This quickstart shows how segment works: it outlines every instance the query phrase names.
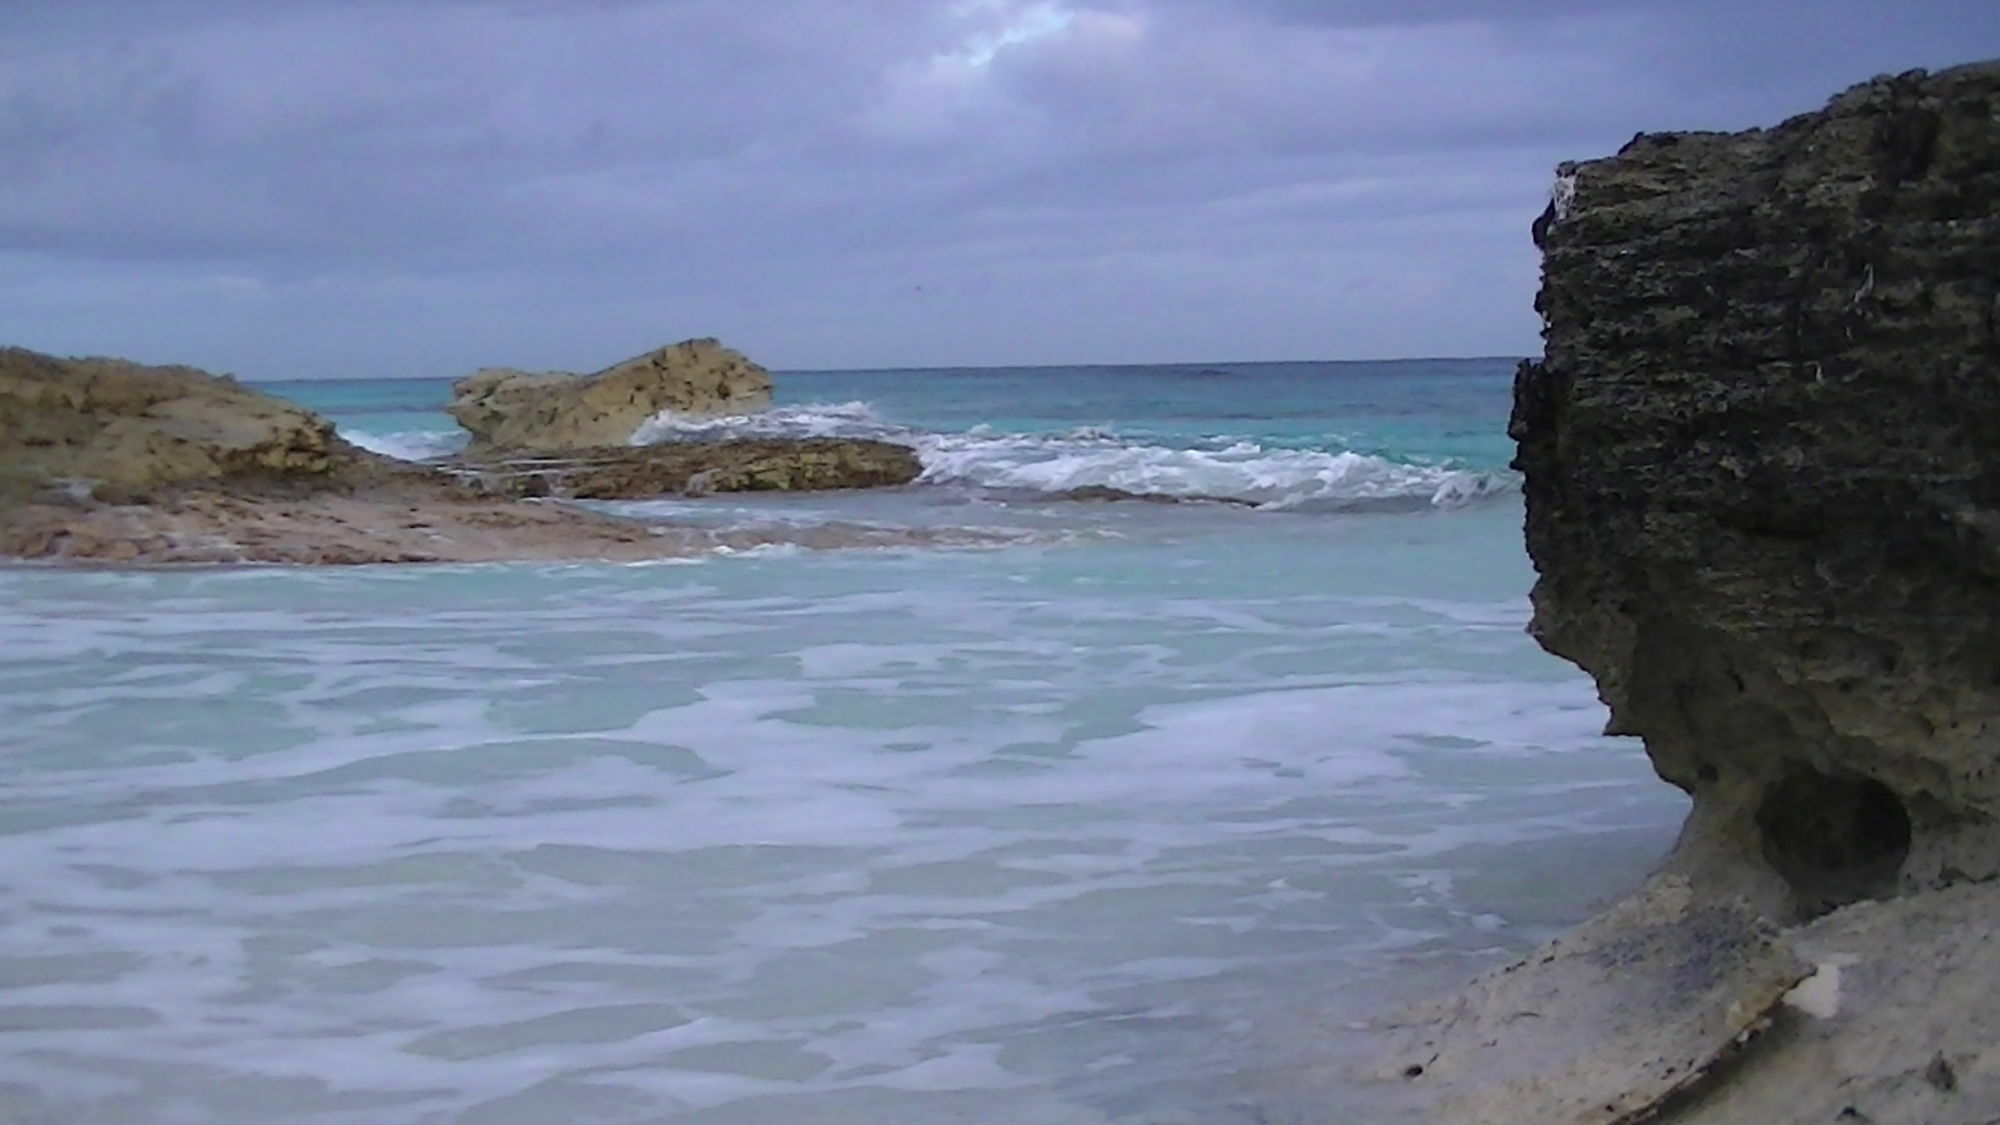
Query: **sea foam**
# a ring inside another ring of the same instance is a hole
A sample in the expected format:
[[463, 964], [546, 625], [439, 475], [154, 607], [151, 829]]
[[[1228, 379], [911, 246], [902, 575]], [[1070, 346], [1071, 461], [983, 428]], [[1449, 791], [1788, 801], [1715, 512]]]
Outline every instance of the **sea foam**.
[[934, 433], [896, 425], [880, 417], [866, 402], [853, 401], [780, 407], [764, 413], [701, 418], [663, 412], [641, 425], [631, 440], [636, 446], [674, 440], [752, 437], [838, 437], [886, 440], [913, 446], [923, 465], [922, 483], [1014, 492], [1062, 493], [1091, 486], [1179, 499], [1228, 501], [1272, 509], [1333, 511], [1450, 509], [1518, 489], [1509, 473], [1476, 471], [1452, 465], [1408, 462], [1351, 450], [1273, 448], [1252, 440], [1202, 440], [1183, 447], [1127, 438], [1104, 426], [1086, 426], [1048, 434], [1007, 432], [983, 425], [961, 433]]
[[338, 435], [358, 447], [386, 456], [407, 461], [426, 461], [450, 456], [463, 450], [467, 435], [461, 431], [433, 430], [415, 430], [380, 433], [342, 427]]

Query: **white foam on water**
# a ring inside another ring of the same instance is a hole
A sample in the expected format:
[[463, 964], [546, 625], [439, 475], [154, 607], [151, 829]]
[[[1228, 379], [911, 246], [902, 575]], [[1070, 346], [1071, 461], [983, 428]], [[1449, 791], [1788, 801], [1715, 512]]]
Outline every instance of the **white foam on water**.
[[[1399, 954], [1519, 947], [1587, 893], [1513, 858], [1588, 837], [1667, 842], [1677, 810], [1634, 750], [1607, 745], [1590, 685], [1533, 652], [1518, 591], [1483, 599], [1462, 580], [1420, 589], [1423, 566], [1390, 565], [1404, 592], [1343, 593], [1368, 546], [1328, 539], [1302, 568], [1289, 550], [1234, 541], [1132, 554], [1076, 550], [958, 555], [768, 557], [695, 568], [510, 567], [362, 571], [0, 572], [0, 755], [10, 773], [0, 817], [0, 1013], [14, 1049], [0, 1056], [0, 1119], [81, 1122], [483, 1123], [835, 1120], [1233, 1121], [1223, 1091], [1264, 1004], [1365, 977]], [[1549, 904], [1507, 889], [1525, 879]]]
[[712, 416], [691, 416], [665, 410], [640, 425], [629, 442], [633, 445], [647, 445], [667, 441], [706, 438], [771, 437], [794, 438], [819, 437], [880, 437], [903, 432], [882, 420], [866, 402], [853, 401], [841, 403], [816, 403], [776, 407], [752, 414]]
[[1460, 507], [1517, 489], [1513, 474], [1409, 463], [1350, 451], [1270, 448], [1249, 439], [1202, 443], [1197, 447], [1176, 447], [1128, 440], [1106, 426], [1082, 426], [1057, 434], [1015, 434], [981, 425], [960, 433], [931, 433], [894, 425], [878, 415], [866, 402], [791, 405], [756, 414], [694, 418], [665, 411], [641, 426], [631, 440], [636, 446], [664, 441], [732, 437], [867, 437], [912, 445], [923, 463], [922, 482], [992, 489], [1057, 493], [1087, 487], [1110, 487], [1141, 494], [1190, 499], [1220, 499], [1293, 510], [1410, 510]]
[[338, 431], [340, 437], [364, 449], [400, 460], [423, 461], [453, 456], [464, 448], [467, 436], [463, 430], [418, 430], [378, 433], [342, 427]]
[[1512, 488], [1506, 476], [1439, 466], [1413, 465], [1349, 451], [1274, 449], [1246, 440], [1209, 450], [1126, 443], [1100, 431], [1048, 437], [975, 431], [959, 435], [930, 435], [919, 442], [926, 482], [971, 484], [988, 488], [1062, 492], [1086, 487], [1108, 487], [1146, 495], [1233, 500], [1278, 509], [1324, 510], [1454, 507]]

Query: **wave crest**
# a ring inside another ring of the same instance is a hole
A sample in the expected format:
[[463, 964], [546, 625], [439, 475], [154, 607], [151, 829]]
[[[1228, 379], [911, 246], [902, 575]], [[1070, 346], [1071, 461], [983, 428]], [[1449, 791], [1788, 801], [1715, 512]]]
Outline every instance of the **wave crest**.
[[429, 430], [403, 431], [380, 434], [341, 427], [338, 431], [339, 436], [350, 443], [368, 451], [404, 461], [426, 461], [452, 456], [464, 448], [468, 436], [463, 431]]
[[877, 438], [901, 432], [878, 417], [866, 402], [852, 401], [843, 403], [817, 403], [777, 407], [755, 414], [712, 416], [690, 416], [664, 410], [640, 425], [629, 441], [635, 446], [690, 439], [842, 437]]
[[1217, 449], [1193, 449], [1122, 443], [1108, 436], [1048, 438], [973, 434], [933, 435], [918, 447], [925, 466], [924, 482], [968, 484], [985, 488], [1057, 493], [1089, 488], [1109, 488], [1142, 495], [1234, 501], [1271, 509], [1314, 511], [1406, 510], [1459, 507], [1516, 489], [1512, 475], [1445, 466], [1413, 464], [1350, 451], [1274, 449], [1243, 440]]
[[883, 419], [864, 401], [781, 406], [756, 414], [693, 418], [664, 411], [637, 428], [631, 444], [747, 437], [846, 437], [894, 441], [914, 447], [924, 465], [921, 482], [998, 491], [1059, 494], [1094, 488], [1189, 500], [1221, 500], [1273, 509], [1304, 511], [1411, 511], [1462, 507], [1519, 489], [1515, 474], [1405, 461], [1347, 450], [1272, 448], [1254, 441], [1221, 439], [1184, 448], [1133, 440], [1102, 426], [1080, 426], [1060, 434], [1019, 434], [980, 425], [958, 433], [934, 433], [898, 426]]

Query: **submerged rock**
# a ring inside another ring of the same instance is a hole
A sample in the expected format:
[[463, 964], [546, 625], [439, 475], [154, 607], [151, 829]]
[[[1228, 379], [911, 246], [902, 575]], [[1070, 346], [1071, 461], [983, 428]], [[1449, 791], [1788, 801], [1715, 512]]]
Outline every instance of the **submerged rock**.
[[644, 422], [665, 411], [690, 415], [741, 413], [765, 409], [770, 405], [771, 381], [766, 370], [713, 339], [695, 339], [661, 348], [587, 376], [488, 368], [456, 382], [448, 412], [471, 434], [468, 455], [559, 453], [626, 444]]
[[907, 446], [866, 439], [811, 438], [807, 439], [739, 439], [709, 442], [680, 442], [583, 450], [563, 457], [452, 461], [446, 465], [486, 491], [512, 496], [612, 500], [724, 492], [847, 489], [903, 485], [915, 480], [923, 469], [915, 452]]
[[1256, 501], [1233, 497], [1208, 495], [1183, 495], [1155, 492], [1141, 492], [1105, 485], [1085, 485], [1046, 494], [1048, 500], [1101, 503], [1136, 502], [1159, 504], [1203, 503], [1243, 507], [1257, 507]]

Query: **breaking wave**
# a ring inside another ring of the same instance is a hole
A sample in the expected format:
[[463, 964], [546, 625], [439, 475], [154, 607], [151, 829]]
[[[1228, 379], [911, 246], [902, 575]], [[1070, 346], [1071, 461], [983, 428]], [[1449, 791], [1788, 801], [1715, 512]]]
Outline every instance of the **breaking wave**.
[[665, 441], [754, 437], [806, 438], [810, 437], [886, 438], [890, 440], [905, 440], [914, 433], [883, 422], [866, 403], [855, 401], [843, 403], [821, 403], [777, 407], [755, 414], [692, 417], [664, 411], [640, 425], [629, 442], [633, 445], [648, 445]]
[[887, 440], [915, 447], [925, 468], [920, 482], [1005, 492], [1059, 494], [1086, 488], [1108, 488], [1141, 495], [1190, 500], [1217, 500], [1294, 511], [1413, 511], [1459, 507], [1518, 490], [1517, 477], [1505, 471], [1484, 471], [1456, 465], [1412, 462], [1348, 450], [1280, 448], [1246, 440], [1207, 439], [1180, 446], [1128, 439], [1105, 427], [1081, 427], [1057, 434], [1013, 434], [982, 425], [961, 433], [936, 433], [899, 426], [882, 419], [865, 402], [789, 405], [758, 414], [695, 418], [663, 413], [640, 426], [632, 444], [745, 437], [842, 437]]
[[1412, 464], [1350, 451], [1275, 449], [1246, 440], [1211, 449], [1124, 443], [1107, 436], [1068, 435], [1054, 438], [973, 434], [936, 436], [922, 452], [927, 482], [970, 484], [986, 488], [1062, 493], [1084, 488], [1110, 488], [1141, 495], [1232, 501], [1273, 509], [1334, 511], [1403, 510], [1456, 507], [1515, 488], [1508, 476], [1445, 466]]
[[450, 456], [462, 451], [468, 437], [463, 431], [427, 430], [402, 431], [380, 434], [341, 427], [339, 436], [357, 446], [375, 453], [405, 461], [426, 461]]

